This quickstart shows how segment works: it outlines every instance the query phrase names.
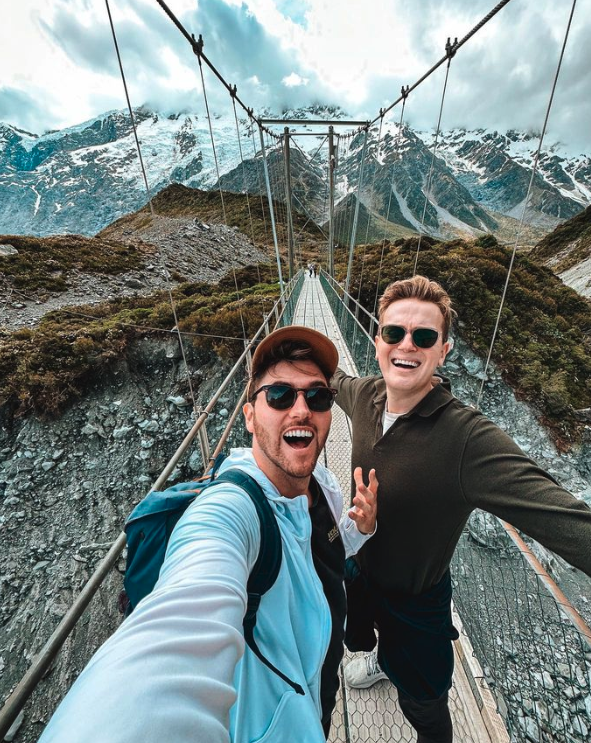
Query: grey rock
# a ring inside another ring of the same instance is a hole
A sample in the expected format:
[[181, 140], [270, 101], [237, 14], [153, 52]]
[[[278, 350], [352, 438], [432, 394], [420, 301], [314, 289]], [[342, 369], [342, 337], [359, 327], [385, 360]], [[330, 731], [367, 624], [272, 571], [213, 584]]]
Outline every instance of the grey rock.
[[188, 462], [188, 466], [190, 470], [194, 472], [198, 472], [202, 471], [203, 467], [202, 459], [200, 451], [196, 450], [192, 452]]
[[191, 405], [191, 402], [187, 400], [182, 396], [170, 396], [165, 399], [177, 407], [186, 407]]
[[589, 730], [588, 724], [590, 721], [585, 722], [582, 716], [578, 715], [572, 721], [572, 727], [575, 733], [581, 736], [583, 740], [588, 740]]
[[7, 243], [3, 243], [5, 244], [0, 244], [0, 257], [4, 257], [16, 255], [18, 254], [18, 250], [13, 246]]
[[124, 438], [132, 431], [134, 430], [132, 426], [122, 426], [115, 429], [112, 434], [114, 439], [117, 440]]
[[157, 432], [159, 429], [159, 425], [158, 421], [154, 420], [144, 420], [138, 426], [142, 431], [147, 432]]

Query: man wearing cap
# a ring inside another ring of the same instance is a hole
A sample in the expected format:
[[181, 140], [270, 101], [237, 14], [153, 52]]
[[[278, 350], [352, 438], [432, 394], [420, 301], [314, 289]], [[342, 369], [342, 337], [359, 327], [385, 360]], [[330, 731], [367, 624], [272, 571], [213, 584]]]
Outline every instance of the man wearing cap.
[[343, 651], [345, 600], [343, 582], [345, 556], [356, 552], [375, 530], [377, 481], [372, 470], [366, 487], [360, 468], [355, 474], [356, 492], [352, 508], [341, 522], [343, 499], [335, 477], [317, 461], [328, 435], [334, 391], [327, 385], [339, 361], [337, 350], [325, 336], [308, 328], [293, 326], [275, 331], [261, 342], [254, 353], [247, 402], [243, 409], [247, 430], [253, 435], [252, 448], [233, 449], [219, 470], [240, 469], [258, 481], [272, 508], [281, 534], [282, 562], [276, 582], [262, 597], [256, 618], [257, 643], [264, 656], [299, 688], [299, 692], [266, 666], [244, 641], [242, 624], [245, 611], [247, 580], [259, 553], [260, 523], [254, 504], [238, 486], [226, 482], [212, 485], [189, 506], [173, 531], [157, 584], [93, 658], [58, 709], [41, 738], [41, 743], [161, 743], [165, 740], [196, 743], [292, 743], [323, 743], [328, 734], [338, 681], [337, 670]]

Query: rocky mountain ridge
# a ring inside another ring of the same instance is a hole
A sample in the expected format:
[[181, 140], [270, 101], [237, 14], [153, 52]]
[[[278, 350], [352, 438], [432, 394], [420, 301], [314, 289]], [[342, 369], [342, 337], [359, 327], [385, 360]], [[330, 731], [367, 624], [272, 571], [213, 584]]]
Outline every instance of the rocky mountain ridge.
[[[497, 213], [506, 218], [520, 218], [537, 142], [526, 134], [455, 130], [441, 133], [434, 164], [433, 179], [427, 184], [433, 135], [386, 122], [379, 137], [378, 126], [371, 128], [362, 197], [365, 207], [402, 228], [415, 230], [424, 222], [425, 232], [439, 238], [498, 230]], [[60, 232], [95, 233], [121, 215], [134, 210], [147, 201], [128, 114], [116, 110], [69, 129], [37, 136], [0, 123], [0, 233], [45, 235]], [[173, 181], [205, 189], [214, 187], [218, 179], [209, 136], [209, 121], [199, 113], [163, 115], [141, 107], [135, 112], [151, 193], [155, 193]], [[543, 150], [527, 217], [529, 223], [544, 232], [577, 213], [591, 201], [591, 162], [588, 156], [568, 157], [556, 144]], [[258, 132], [254, 134], [243, 119], [239, 121], [240, 145], [233, 116], [216, 114], [212, 119], [222, 187], [261, 193], [265, 187], [260, 165]], [[292, 157], [300, 173], [300, 199], [319, 222], [326, 220], [326, 153], [322, 149], [312, 162], [312, 154], [318, 146], [317, 138], [307, 137], [292, 148]], [[363, 142], [362, 135], [341, 142], [337, 180], [337, 204], [354, 190]], [[272, 189], [282, 198], [283, 164], [280, 152], [268, 141]], [[292, 118], [326, 117], [343, 118], [344, 111], [321, 108], [286, 112]], [[246, 186], [240, 155], [241, 147], [246, 166]], [[304, 124], [299, 130], [310, 131]]]

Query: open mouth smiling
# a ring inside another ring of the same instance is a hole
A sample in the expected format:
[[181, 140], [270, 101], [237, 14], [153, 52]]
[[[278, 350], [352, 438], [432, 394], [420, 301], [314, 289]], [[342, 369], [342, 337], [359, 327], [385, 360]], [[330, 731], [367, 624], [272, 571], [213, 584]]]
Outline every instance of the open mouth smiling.
[[283, 438], [286, 443], [293, 448], [298, 449], [303, 449], [308, 447], [314, 438], [314, 434], [311, 430], [299, 428], [295, 428], [288, 431], [283, 434]]
[[400, 368], [412, 369], [416, 368], [420, 366], [420, 362], [406, 359], [392, 358], [392, 363], [395, 367]]

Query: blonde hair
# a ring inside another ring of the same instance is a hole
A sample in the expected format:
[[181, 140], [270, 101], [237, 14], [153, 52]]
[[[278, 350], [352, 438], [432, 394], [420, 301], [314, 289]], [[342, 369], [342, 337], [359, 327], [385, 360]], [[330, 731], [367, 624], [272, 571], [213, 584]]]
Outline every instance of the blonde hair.
[[416, 299], [435, 304], [441, 312], [443, 319], [443, 342], [447, 341], [453, 319], [458, 315], [452, 307], [451, 298], [439, 283], [420, 275], [416, 275], [410, 279], [400, 280], [390, 283], [386, 288], [379, 300], [378, 309], [378, 318], [381, 323], [384, 312], [392, 303], [404, 299]]

